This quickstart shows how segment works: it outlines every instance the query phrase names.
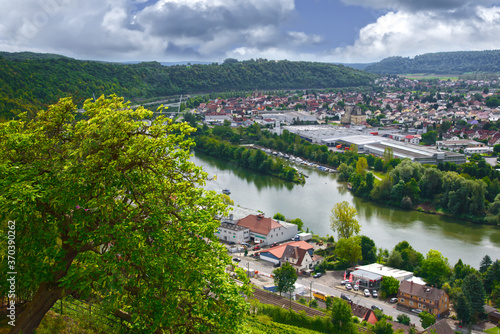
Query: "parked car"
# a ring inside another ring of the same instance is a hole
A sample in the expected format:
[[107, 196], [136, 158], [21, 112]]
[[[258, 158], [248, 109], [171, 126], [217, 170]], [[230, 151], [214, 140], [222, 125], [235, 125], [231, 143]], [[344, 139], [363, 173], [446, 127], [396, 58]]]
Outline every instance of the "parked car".
[[314, 273], [313, 278], [318, 278], [322, 276], [322, 273], [319, 272], [315, 274]]
[[355, 291], [358, 291], [359, 289], [359, 285], [357, 284], [356, 283], [353, 287], [354, 292]]
[[252, 258], [253, 257], [257, 259], [260, 259], [260, 255], [259, 252], [255, 252], [257, 253], [252, 254]]
[[390, 303], [397, 303], [398, 302], [398, 298], [395, 297], [390, 299]]
[[379, 297], [378, 296], [377, 290], [372, 290], [371, 292], [373, 297], [375, 298]]
[[379, 310], [383, 312], [383, 309], [380, 307], [376, 305], [372, 305], [371, 308], [373, 310]]
[[349, 280], [342, 280], [341, 283], [341, 285], [345, 285], [345, 284], [349, 283]]
[[419, 314], [419, 313], [424, 312], [422, 310], [418, 309], [411, 309], [411, 312]]
[[235, 262], [241, 262], [241, 258], [238, 257], [234, 257], [233, 260]]
[[343, 293], [341, 294], [341, 298], [349, 302], [351, 302], [351, 298], [347, 295]]
[[364, 296], [366, 297], [370, 297], [370, 293], [368, 289], [364, 289]]
[[240, 244], [246, 248], [250, 248], [251, 247], [249, 243], [243, 242], [245, 243]]
[[275, 247], [279, 245], [279, 244], [275, 242], [271, 245], [269, 246], [271, 247]]
[[254, 251], [259, 250], [260, 250], [260, 245], [255, 245], [253, 248]]
[[351, 290], [352, 288], [351, 284], [349, 283], [348, 282], [345, 286], [347, 290]]
[[279, 261], [273, 265], [275, 266], [273, 267], [277, 268], [281, 266], [281, 262]]

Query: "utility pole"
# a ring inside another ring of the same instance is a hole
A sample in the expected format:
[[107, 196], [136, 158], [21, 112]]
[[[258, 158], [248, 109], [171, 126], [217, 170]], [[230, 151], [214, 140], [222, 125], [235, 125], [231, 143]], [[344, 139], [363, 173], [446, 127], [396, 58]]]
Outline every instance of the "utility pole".
[[312, 300], [312, 287], [313, 281], [311, 281], [310, 284], [310, 299], [309, 304]]

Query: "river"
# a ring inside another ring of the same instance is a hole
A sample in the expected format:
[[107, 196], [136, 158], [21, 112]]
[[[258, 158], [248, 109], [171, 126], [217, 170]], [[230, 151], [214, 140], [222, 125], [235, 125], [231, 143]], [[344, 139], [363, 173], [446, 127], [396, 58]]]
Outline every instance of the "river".
[[226, 188], [230, 189], [232, 199], [236, 205], [261, 211], [271, 217], [279, 211], [288, 219], [300, 218], [304, 223], [304, 227], [321, 236], [336, 235], [331, 231], [329, 219], [333, 205], [338, 202], [347, 201], [357, 209], [361, 230], [360, 234], [368, 236], [375, 241], [377, 247], [391, 249], [399, 242], [405, 240], [414, 248], [425, 256], [430, 249], [438, 250], [447, 258], [452, 266], [460, 259], [478, 269], [481, 260], [487, 254], [494, 260], [500, 258], [500, 228], [491, 226], [477, 225], [462, 221], [415, 211], [408, 211], [386, 207], [354, 197], [347, 189], [345, 183], [337, 182], [337, 175], [318, 171], [304, 166], [297, 166], [299, 170], [308, 176], [304, 185], [298, 185], [242, 168], [233, 163], [211, 157], [195, 151], [192, 160], [212, 176], [217, 175], [217, 179], [208, 182], [206, 188], [219, 192]]

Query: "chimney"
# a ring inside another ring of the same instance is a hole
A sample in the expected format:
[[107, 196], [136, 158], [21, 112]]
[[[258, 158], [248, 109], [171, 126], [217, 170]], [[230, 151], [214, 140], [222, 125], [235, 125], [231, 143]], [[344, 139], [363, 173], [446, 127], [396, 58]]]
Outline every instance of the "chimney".
[[258, 216], [257, 214], [257, 219], [259, 220], [263, 218], [264, 217], [263, 214], [259, 214]]

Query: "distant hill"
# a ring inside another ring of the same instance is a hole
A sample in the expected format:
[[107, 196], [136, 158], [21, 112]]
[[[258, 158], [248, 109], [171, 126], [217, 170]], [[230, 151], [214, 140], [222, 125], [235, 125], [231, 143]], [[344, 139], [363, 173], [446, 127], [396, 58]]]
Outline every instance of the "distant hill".
[[71, 59], [71, 58], [61, 55], [46, 53], [42, 53], [26, 52], [28, 51], [22, 52], [11, 52], [13, 53], [0, 51], [0, 58], [6, 59], [9, 60], [33, 60], [56, 59]]
[[157, 62], [147, 62], [136, 64], [125, 64], [78, 60], [70, 58], [45, 55], [38, 56], [26, 53], [30, 57], [24, 60], [19, 58], [23, 53], [12, 55], [3, 53], [0, 59], [0, 119], [9, 119], [24, 111], [35, 113], [39, 109], [56, 102], [61, 97], [72, 96], [77, 104], [81, 104], [84, 100], [93, 96], [116, 94], [130, 100], [180, 94], [237, 91], [315, 88], [337, 88], [369, 85], [375, 79], [376, 75], [340, 65], [308, 62], [276, 61], [238, 61], [225, 64], [163, 66]]
[[395, 57], [386, 58], [377, 63], [372, 64], [363, 69], [369, 72], [379, 74], [407, 74], [412, 73], [435, 74], [453, 74], [458, 75], [472, 73], [500, 73], [500, 50], [492, 50], [490, 51], [465, 51], [449, 52], [429, 53], [417, 56], [413, 58]]

